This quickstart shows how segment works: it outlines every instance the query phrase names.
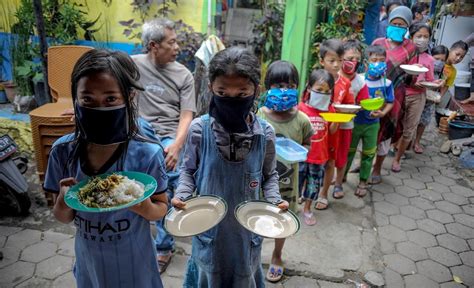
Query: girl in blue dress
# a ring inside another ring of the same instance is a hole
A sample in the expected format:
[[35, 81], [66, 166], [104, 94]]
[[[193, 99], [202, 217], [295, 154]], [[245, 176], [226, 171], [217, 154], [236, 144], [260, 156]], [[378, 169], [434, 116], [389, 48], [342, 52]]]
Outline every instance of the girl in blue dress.
[[[139, 128], [145, 124], [138, 121], [133, 99], [137, 89], [141, 89], [138, 70], [133, 61], [124, 53], [105, 50], [91, 50], [83, 55], [75, 65], [72, 75], [72, 95], [75, 113], [76, 129], [75, 133], [64, 136], [55, 142], [50, 153], [44, 184], [45, 190], [58, 194], [53, 210], [54, 215], [59, 221], [67, 224], [73, 221], [76, 227], [75, 248], [76, 262], [73, 270], [78, 288], [87, 287], [163, 287], [157, 266], [155, 246], [151, 235], [149, 221], [161, 219], [165, 214], [167, 209], [166, 189], [167, 179], [162, 149], [159, 144], [145, 137]], [[158, 186], [155, 194], [145, 201], [129, 208], [111, 212], [89, 213], [73, 210], [64, 203], [64, 196], [70, 186], [87, 177], [113, 171], [137, 171], [151, 175], [157, 180]]]
[[260, 70], [258, 60], [247, 49], [232, 47], [219, 52], [212, 58], [209, 69], [210, 89], [213, 94], [208, 114], [193, 120], [188, 131], [179, 181], [175, 196], [172, 200], [172, 205], [179, 209], [185, 207], [184, 200], [193, 195], [195, 189], [199, 195], [216, 195], [222, 197], [228, 204], [228, 212], [225, 217], [216, 227], [192, 238], [192, 254], [188, 263], [183, 287], [265, 287], [260, 259], [262, 238], [248, 231], [239, 224], [233, 214], [234, 208], [240, 203], [247, 200], [259, 199], [261, 189], [266, 200], [276, 204], [282, 209], [288, 209], [288, 202], [282, 200], [279, 192], [278, 177], [276, 170], [275, 133], [271, 126], [251, 112], [256, 96], [259, 92]]

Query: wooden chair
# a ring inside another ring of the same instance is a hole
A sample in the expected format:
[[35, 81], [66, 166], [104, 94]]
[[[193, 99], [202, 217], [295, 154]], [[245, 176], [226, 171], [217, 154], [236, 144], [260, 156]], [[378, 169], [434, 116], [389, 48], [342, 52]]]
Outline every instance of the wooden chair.
[[[72, 109], [71, 78], [72, 71], [77, 60], [86, 52], [94, 47], [69, 45], [63, 46], [53, 46], [48, 48], [48, 85], [49, 85], [53, 103], [49, 103], [37, 108], [29, 113], [36, 161], [37, 163], [37, 172], [41, 182], [44, 182], [44, 174], [46, 170], [49, 152], [55, 140], [64, 135], [73, 132], [75, 127], [74, 121], [71, 121], [71, 116], [60, 116], [67, 109]], [[47, 193], [48, 204], [52, 204], [52, 197]]]

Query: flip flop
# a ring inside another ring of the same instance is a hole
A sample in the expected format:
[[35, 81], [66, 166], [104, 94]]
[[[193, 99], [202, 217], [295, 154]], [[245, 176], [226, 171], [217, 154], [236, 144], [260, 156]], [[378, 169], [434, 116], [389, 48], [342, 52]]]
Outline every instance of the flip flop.
[[[319, 196], [317, 200], [316, 199], [315, 207], [313, 207], [317, 210], [326, 210], [328, 207], [328, 199], [324, 198], [319, 198]], [[324, 205], [324, 207], [322, 208], [318, 208], [317, 204], [320, 203]]]
[[442, 144], [442, 146], [440, 148], [440, 152], [443, 153], [449, 153], [451, 149], [452, 142], [449, 140]]
[[[344, 198], [343, 187], [341, 186], [334, 186], [333, 190], [332, 195], [334, 199], [340, 199]], [[336, 197], [336, 193], [340, 193], [342, 192], [341, 196]]]
[[360, 166], [357, 166], [355, 167], [348, 172], [350, 173], [359, 173], [360, 171]]
[[173, 256], [173, 254], [170, 254], [170, 258], [169, 256], [168, 261], [161, 260], [157, 260], [159, 265], [159, 273], [161, 274], [165, 272], [170, 263]]
[[377, 175], [373, 175], [370, 177], [369, 184], [370, 184], [374, 185], [379, 184], [382, 182], [382, 177], [379, 175], [375, 176]]
[[308, 212], [303, 212], [303, 216], [305, 224], [309, 226], [312, 226], [316, 224], [316, 218], [315, 218], [313, 213], [312, 212], [306, 213]]
[[420, 154], [421, 154], [425, 151], [424, 150], [420, 145], [414, 145], [414, 149], [413, 149], [415, 153]]
[[459, 156], [461, 154], [462, 150], [462, 148], [460, 146], [453, 144], [451, 148], [451, 151], [454, 156]]
[[277, 265], [273, 264], [270, 264], [270, 266], [267, 272], [266, 276], [266, 280], [272, 283], [275, 283], [280, 281], [283, 275], [284, 271], [284, 267], [282, 266]]
[[363, 186], [359, 185], [358, 184], [357, 189], [354, 194], [358, 197], [361, 198], [362, 198], [367, 195], [367, 192], [368, 186]]
[[401, 165], [399, 164], [392, 163], [391, 170], [393, 172], [397, 173], [401, 171]]

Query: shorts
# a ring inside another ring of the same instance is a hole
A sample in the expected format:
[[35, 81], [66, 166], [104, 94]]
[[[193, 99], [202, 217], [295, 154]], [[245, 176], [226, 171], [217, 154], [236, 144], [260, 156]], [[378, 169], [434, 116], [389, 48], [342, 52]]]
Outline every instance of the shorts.
[[344, 168], [347, 162], [350, 146], [352, 139], [352, 129], [340, 129], [339, 132], [339, 138], [338, 149], [336, 150], [336, 154], [335, 167], [341, 169], [339, 168]]
[[386, 156], [388, 153], [391, 147], [391, 138], [388, 139], [383, 141], [378, 144], [377, 149], [377, 156]]
[[426, 101], [425, 106], [422, 112], [420, 120], [420, 124], [424, 126], [424, 127], [428, 127], [434, 114], [435, 110], [435, 103], [431, 101]]
[[406, 96], [403, 106], [403, 113], [402, 124], [403, 130], [402, 132], [404, 140], [412, 140], [415, 136], [418, 125], [419, 124], [421, 115], [425, 105], [426, 98], [425, 94], [419, 94], [415, 95]]
[[315, 201], [318, 197], [321, 186], [322, 188], [324, 178], [325, 168], [325, 164], [318, 164], [306, 163], [306, 181], [305, 188], [303, 192], [303, 198], [309, 200]]

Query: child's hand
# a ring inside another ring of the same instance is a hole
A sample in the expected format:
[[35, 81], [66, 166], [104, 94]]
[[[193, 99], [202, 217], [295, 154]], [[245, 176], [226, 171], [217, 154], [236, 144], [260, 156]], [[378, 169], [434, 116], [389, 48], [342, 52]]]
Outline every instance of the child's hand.
[[385, 115], [381, 110], [378, 110], [370, 112], [370, 116], [373, 118], [381, 118], [385, 116]]
[[289, 206], [289, 203], [287, 201], [284, 200], [281, 202], [277, 205], [280, 209], [287, 211], [285, 210], [288, 210]]
[[438, 84], [439, 86], [440, 87], [446, 86], [445, 85], [446, 81], [443, 79], [436, 79], [438, 80], [434, 80], [433, 82]]
[[73, 186], [78, 182], [73, 178], [66, 178], [59, 181], [60, 190], [53, 209], [53, 213], [56, 218], [61, 222], [67, 224], [73, 220], [75, 215], [75, 211], [66, 204], [64, 200], [65, 195], [72, 185]]
[[70, 177], [71, 178], [67, 178], [60, 180], [59, 185], [60, 183], [60, 192], [58, 196], [58, 200], [64, 201], [64, 197], [67, 192], [70, 188], [72, 186], [76, 184], [77, 184], [77, 182], [74, 178]]
[[171, 205], [177, 209], [184, 209], [186, 204], [186, 203], [179, 199], [180, 198], [174, 197], [171, 201]]

